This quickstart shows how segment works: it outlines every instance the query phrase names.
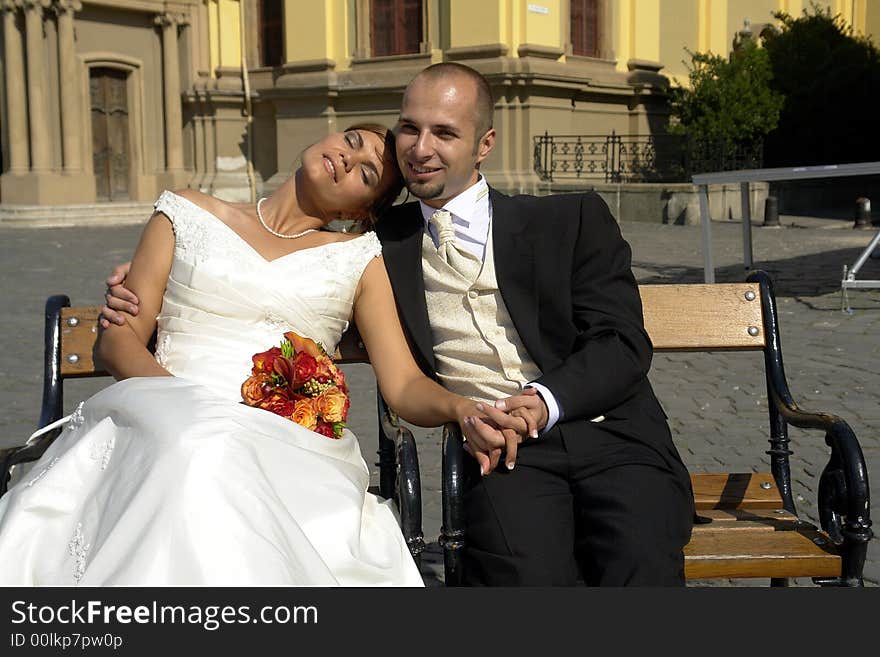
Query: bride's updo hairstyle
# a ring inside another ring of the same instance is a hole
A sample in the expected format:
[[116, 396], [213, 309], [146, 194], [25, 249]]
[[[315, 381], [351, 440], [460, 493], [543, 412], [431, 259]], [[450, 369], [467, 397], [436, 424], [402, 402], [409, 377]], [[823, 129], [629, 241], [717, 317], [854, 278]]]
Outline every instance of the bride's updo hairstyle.
[[385, 150], [383, 155], [385, 170], [389, 176], [390, 182], [384, 192], [378, 196], [368, 209], [367, 217], [357, 222], [360, 231], [368, 230], [375, 225], [383, 213], [391, 207], [400, 194], [404, 186], [404, 180], [397, 164], [393, 132], [381, 124], [369, 122], [352, 124], [346, 128], [345, 132], [353, 130], [368, 132], [375, 134], [383, 141]]

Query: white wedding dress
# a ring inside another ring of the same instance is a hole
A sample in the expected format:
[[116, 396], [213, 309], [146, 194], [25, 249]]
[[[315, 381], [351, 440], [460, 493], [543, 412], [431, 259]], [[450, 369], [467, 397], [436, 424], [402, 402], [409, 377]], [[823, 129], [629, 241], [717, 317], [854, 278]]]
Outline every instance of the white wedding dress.
[[391, 504], [368, 493], [369, 473], [354, 435], [346, 429], [341, 439], [329, 439], [270, 412], [241, 405], [240, 386], [250, 372], [252, 354], [278, 344], [284, 331], [293, 330], [333, 349], [348, 325], [356, 286], [366, 265], [381, 252], [375, 234], [304, 250], [268, 261], [214, 215], [181, 197], [165, 191], [155, 206], [172, 220], [175, 236], [174, 260], [158, 322], [156, 359], [175, 376], [133, 378], [114, 384], [78, 406], [63, 432], [24, 478], [0, 500], [0, 583], [8, 585], [186, 585], [423, 586], [422, 579], [405, 543]]

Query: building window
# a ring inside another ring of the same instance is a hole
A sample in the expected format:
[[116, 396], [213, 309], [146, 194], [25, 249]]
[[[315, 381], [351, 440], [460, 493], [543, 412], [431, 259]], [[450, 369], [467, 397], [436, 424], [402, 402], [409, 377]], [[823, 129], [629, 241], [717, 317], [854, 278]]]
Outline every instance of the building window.
[[590, 57], [600, 57], [599, 31], [600, 17], [600, 0], [571, 0], [570, 5], [572, 54]]
[[422, 0], [371, 0], [370, 11], [370, 36], [372, 56], [382, 56], [419, 53], [422, 39]]
[[259, 0], [259, 42], [260, 66], [278, 66], [284, 64], [283, 29], [283, 3], [278, 0]]

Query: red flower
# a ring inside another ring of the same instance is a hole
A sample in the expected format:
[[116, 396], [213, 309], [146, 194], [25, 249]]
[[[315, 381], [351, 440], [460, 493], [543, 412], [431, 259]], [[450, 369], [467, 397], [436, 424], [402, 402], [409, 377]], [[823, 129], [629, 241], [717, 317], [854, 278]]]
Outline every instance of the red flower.
[[298, 352], [294, 358], [293, 367], [293, 378], [287, 380], [292, 382], [293, 388], [298, 388], [307, 382], [314, 378], [317, 370], [318, 364], [314, 357], [304, 352]]
[[273, 370], [274, 359], [281, 356], [281, 349], [278, 347], [273, 347], [268, 350], [257, 354], [252, 357], [253, 363], [252, 373], [256, 375], [260, 373], [271, 374]]
[[294, 414], [295, 406], [295, 401], [291, 400], [285, 396], [286, 392], [285, 390], [285, 394], [275, 394], [274, 396], [260, 404], [260, 407], [282, 416], [285, 417], [289, 417]]
[[315, 427], [314, 431], [329, 438], [333, 439], [337, 438], [336, 437], [333, 430], [333, 426], [327, 422], [319, 421]]
[[333, 382], [343, 393], [347, 394], [348, 392], [347, 383], [343, 372], [334, 365], [334, 375]]
[[291, 360], [282, 356], [279, 356], [275, 358], [274, 357], [273, 366], [274, 373], [278, 375], [288, 383], [292, 382], [294, 373], [293, 368], [293, 364]]
[[317, 367], [315, 377], [321, 384], [334, 383], [334, 374], [338, 371], [330, 358], [326, 356], [323, 356], [317, 359]]

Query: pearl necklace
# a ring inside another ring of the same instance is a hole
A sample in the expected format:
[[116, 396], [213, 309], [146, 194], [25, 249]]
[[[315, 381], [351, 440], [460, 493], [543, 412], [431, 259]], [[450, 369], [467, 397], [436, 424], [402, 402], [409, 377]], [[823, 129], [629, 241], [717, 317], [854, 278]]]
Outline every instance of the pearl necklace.
[[262, 216], [261, 209], [261, 204], [267, 199], [264, 197], [259, 199], [256, 206], [256, 210], [258, 218], [263, 227], [269, 232], [279, 238], [292, 239], [298, 238], [312, 232], [317, 232], [318, 229], [312, 228], [293, 234], [286, 234], [278, 232], [269, 227]]

